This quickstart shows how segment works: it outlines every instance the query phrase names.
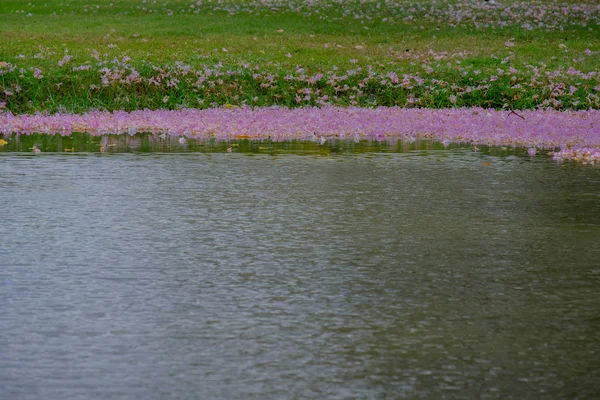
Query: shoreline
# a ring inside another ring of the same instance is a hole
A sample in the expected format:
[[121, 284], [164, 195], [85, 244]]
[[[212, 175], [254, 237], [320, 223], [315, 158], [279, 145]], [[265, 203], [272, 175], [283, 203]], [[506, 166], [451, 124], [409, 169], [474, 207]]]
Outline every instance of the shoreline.
[[223, 107], [204, 109], [117, 111], [113, 112], [94, 111], [81, 114], [27, 115], [14, 115], [10, 113], [0, 113], [0, 136], [39, 134], [69, 136], [74, 133], [86, 133], [93, 136], [116, 135], [134, 135], [138, 133], [164, 134], [169, 136], [203, 140], [231, 141], [244, 139], [283, 142], [293, 140], [323, 142], [330, 140], [346, 140], [358, 142], [364, 140], [386, 141], [391, 140], [433, 140], [447, 145], [451, 143], [470, 143], [474, 145], [528, 147], [535, 155], [535, 149], [560, 150], [557, 154], [560, 159], [575, 159], [585, 153], [596, 163], [600, 158], [600, 110], [575, 111], [535, 110], [512, 111], [476, 108], [428, 109], [389, 107], [366, 108], [348, 107], [299, 108], [269, 107], [256, 108]]

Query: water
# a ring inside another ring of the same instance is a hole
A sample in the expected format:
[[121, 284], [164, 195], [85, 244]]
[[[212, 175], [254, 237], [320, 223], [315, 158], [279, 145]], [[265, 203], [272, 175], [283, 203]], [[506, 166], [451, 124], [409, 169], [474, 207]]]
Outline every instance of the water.
[[56, 154], [0, 153], [0, 326], [0, 397], [7, 399], [341, 399], [345, 398], [590, 399], [600, 396], [600, 168], [570, 164], [558, 166], [545, 156], [490, 155], [463, 150], [365, 154], [295, 155], [242, 154], [234, 152], [171, 154]]

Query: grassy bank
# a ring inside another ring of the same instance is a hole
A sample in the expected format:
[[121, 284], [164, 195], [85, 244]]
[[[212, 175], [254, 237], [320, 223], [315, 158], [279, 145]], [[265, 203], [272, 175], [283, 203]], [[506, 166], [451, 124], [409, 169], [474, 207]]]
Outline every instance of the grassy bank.
[[593, 1], [569, 1], [519, 2], [503, 0], [501, 5], [489, 5], [482, 1], [289, 1], [256, 1], [124, 0], [104, 1], [46, 0], [42, 2], [7, 0], [0, 2], [0, 108], [15, 113], [153, 109], [204, 108], [233, 105], [267, 106], [278, 105], [291, 107], [319, 105], [429, 107], [434, 108], [472, 106], [513, 109], [551, 108], [558, 109], [600, 109], [600, 7]]

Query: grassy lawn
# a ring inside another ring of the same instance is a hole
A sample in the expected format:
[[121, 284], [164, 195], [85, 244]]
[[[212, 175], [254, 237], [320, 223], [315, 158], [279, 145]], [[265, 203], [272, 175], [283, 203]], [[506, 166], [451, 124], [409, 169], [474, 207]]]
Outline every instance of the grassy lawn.
[[600, 109], [600, 7], [593, 1], [501, 1], [502, 5], [489, 5], [482, 1], [330, 1], [256, 1], [124, 0], [103, 1], [49, 0], [37, 1], [3, 0], [0, 4], [0, 108], [16, 113], [101, 110], [203, 108], [234, 105], [264, 106], [268, 105], [303, 106], [336, 105], [426, 107], [434, 108], [472, 106], [517, 109], [547, 108], [564, 109]]

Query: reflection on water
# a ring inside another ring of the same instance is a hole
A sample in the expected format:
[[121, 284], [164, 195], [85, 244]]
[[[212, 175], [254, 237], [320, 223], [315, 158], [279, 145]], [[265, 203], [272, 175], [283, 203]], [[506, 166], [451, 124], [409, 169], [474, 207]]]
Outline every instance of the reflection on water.
[[0, 201], [3, 206], [0, 228], [0, 392], [9, 399], [164, 399], [369, 398], [593, 399], [600, 391], [600, 301], [600, 168], [554, 164], [544, 157], [491, 156], [469, 150], [425, 150], [416, 152], [319, 155], [214, 153], [98, 155], [0, 152]]
[[149, 134], [93, 136], [81, 133], [68, 136], [38, 134], [5, 136], [5, 144], [0, 146], [0, 152], [32, 152], [32, 149], [38, 149], [42, 152], [79, 153], [182, 153], [199, 152], [203, 153], [226, 152], [266, 154], [319, 154], [323, 155], [336, 154], [396, 152], [400, 153], [421, 150], [447, 150], [468, 149], [501, 156], [514, 155], [526, 155], [528, 150], [523, 148], [503, 147], [474, 146], [468, 143], [443, 143], [426, 140], [405, 140], [391, 139], [387, 141], [364, 141], [356, 142], [349, 140], [318, 140], [316, 136], [314, 141], [272, 141], [238, 140], [228, 142], [212, 140], [204, 140], [173, 136], [165, 134]]

